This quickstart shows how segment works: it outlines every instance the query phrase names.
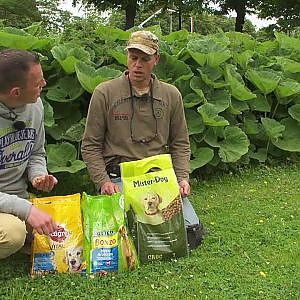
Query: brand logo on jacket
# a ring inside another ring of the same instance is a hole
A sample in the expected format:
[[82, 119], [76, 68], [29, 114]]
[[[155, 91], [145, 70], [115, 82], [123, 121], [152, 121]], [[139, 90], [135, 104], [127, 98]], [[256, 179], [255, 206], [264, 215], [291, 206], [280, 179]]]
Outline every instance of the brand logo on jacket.
[[122, 121], [126, 120], [125, 121], [129, 120], [129, 118], [130, 114], [127, 112], [125, 112], [113, 111], [112, 114], [114, 120], [118, 121]]
[[9, 133], [9, 134], [0, 137], [0, 169], [6, 169], [16, 167], [20, 165], [26, 161], [30, 156], [34, 146], [36, 137], [36, 130], [32, 128], [25, 128], [25, 129]]

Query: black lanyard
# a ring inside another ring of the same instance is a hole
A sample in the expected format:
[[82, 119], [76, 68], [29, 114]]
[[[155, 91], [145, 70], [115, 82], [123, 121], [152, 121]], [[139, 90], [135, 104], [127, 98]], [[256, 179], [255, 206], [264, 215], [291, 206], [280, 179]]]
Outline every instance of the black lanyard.
[[[144, 144], [147, 144], [154, 140], [158, 135], [158, 122], [154, 112], [154, 105], [153, 90], [153, 86], [151, 81], [150, 90], [150, 97], [152, 112], [153, 117], [155, 121], [155, 132], [153, 136], [148, 137], [139, 139], [135, 139], [133, 136], [133, 119], [135, 110], [134, 109], [134, 98], [132, 85], [130, 80], [129, 75], [128, 77], [130, 92], [131, 105], [132, 113], [130, 121], [130, 133], [132, 142]], [[147, 96], [148, 98], [148, 93]]]
[[9, 110], [9, 113], [5, 114], [0, 114], [0, 117], [4, 118], [4, 119], [13, 121], [13, 128], [16, 130], [22, 130], [26, 128], [26, 126], [25, 122], [16, 120], [18, 116], [17, 115], [12, 109], [8, 107], [4, 104], [2, 102], [2, 104], [5, 108]]

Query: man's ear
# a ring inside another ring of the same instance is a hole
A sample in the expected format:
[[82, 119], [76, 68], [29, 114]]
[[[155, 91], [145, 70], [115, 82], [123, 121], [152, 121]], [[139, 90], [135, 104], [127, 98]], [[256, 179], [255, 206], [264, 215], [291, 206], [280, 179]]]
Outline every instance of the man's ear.
[[19, 87], [14, 87], [10, 89], [9, 94], [10, 96], [15, 97], [16, 97], [20, 96], [21, 92]]

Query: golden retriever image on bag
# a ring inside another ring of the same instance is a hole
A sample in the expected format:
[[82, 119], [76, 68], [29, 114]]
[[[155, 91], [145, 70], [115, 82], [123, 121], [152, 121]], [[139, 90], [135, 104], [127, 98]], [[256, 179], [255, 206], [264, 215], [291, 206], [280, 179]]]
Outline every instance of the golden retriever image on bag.
[[156, 193], [154, 192], [150, 192], [144, 195], [146, 196], [143, 197], [145, 212], [146, 215], [155, 215], [160, 213], [160, 209], [159, 206], [162, 202], [162, 198]]
[[162, 203], [162, 197], [156, 192], [149, 190], [141, 196], [142, 205], [144, 209], [144, 213], [142, 217], [141, 216], [141, 221], [147, 223], [155, 225], [163, 223], [164, 221], [162, 213], [162, 210], [160, 206]]
[[126, 228], [124, 225], [121, 225], [118, 231], [120, 235], [121, 239], [121, 246], [123, 257], [125, 257], [126, 265], [126, 270], [131, 270], [135, 269], [137, 262], [137, 258], [135, 253], [132, 248], [132, 244], [129, 239]]
[[81, 246], [77, 247], [72, 247], [66, 250], [64, 261], [67, 265], [68, 267], [68, 271], [72, 273], [77, 273], [82, 271], [83, 255], [83, 247], [79, 247]]

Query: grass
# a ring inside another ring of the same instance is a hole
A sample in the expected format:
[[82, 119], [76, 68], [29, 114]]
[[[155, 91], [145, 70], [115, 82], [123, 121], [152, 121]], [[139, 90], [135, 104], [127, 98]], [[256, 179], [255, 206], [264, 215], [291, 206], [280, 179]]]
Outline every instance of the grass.
[[194, 184], [191, 200], [208, 231], [202, 247], [192, 252], [190, 256], [176, 261], [143, 265], [137, 271], [93, 279], [86, 279], [76, 275], [58, 274], [33, 279], [28, 275], [30, 268], [30, 260], [19, 253], [0, 263], [0, 299], [169, 299], [300, 299], [300, 291], [299, 210], [300, 204], [300, 165], [285, 165], [272, 168], [264, 167], [247, 169], [238, 174], [217, 175], [211, 179]]

